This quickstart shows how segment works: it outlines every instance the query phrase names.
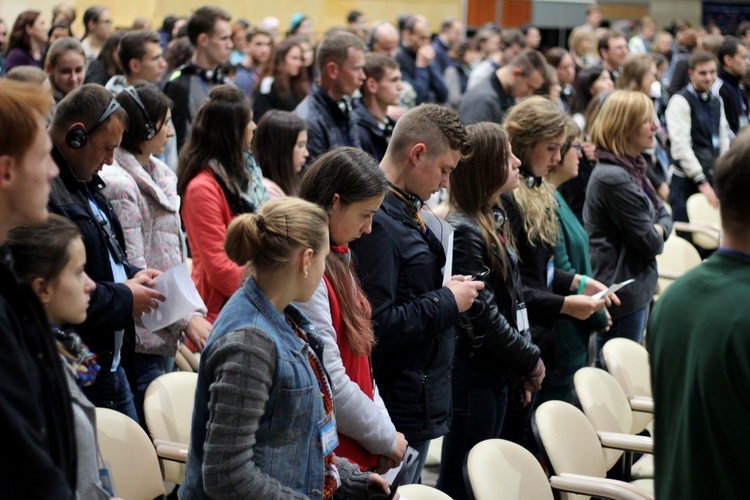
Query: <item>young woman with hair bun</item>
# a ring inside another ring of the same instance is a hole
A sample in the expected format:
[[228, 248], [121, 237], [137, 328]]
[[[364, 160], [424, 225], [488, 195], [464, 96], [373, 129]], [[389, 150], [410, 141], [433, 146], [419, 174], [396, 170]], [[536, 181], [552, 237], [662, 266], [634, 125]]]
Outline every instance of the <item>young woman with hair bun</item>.
[[179, 491], [180, 498], [361, 498], [366, 497], [367, 484], [377, 484], [387, 491], [388, 485], [380, 476], [365, 474], [345, 459], [338, 459], [332, 451], [336, 446], [336, 425], [333, 416], [333, 387], [322, 361], [323, 343], [312, 324], [291, 302], [305, 302], [311, 298], [322, 278], [329, 249], [328, 217], [323, 209], [309, 202], [294, 198], [280, 198], [267, 202], [257, 214], [243, 214], [228, 227], [225, 245], [227, 256], [240, 266], [250, 264], [252, 274], [226, 304], [214, 324], [214, 329], [201, 357], [186, 475]]

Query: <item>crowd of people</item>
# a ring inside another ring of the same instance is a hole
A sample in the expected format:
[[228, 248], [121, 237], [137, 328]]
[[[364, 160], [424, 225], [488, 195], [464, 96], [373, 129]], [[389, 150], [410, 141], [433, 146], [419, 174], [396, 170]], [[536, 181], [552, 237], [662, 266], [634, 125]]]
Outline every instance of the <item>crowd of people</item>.
[[[601, 9], [589, 5], [585, 24], [572, 29], [567, 47], [544, 47], [539, 28], [485, 26], [468, 38], [462, 22], [446, 18], [435, 35], [430, 20], [417, 13], [371, 23], [357, 10], [316, 41], [312, 18], [296, 13], [284, 35], [275, 17], [253, 25], [216, 6], [202, 6], [187, 17], [168, 16], [158, 31], [144, 18], [116, 32], [109, 8], [94, 6], [85, 11], [80, 35], [73, 29], [76, 11], [61, 4], [49, 19], [33, 9], [20, 14], [11, 26], [0, 19], [0, 328], [4, 341], [0, 414], [17, 457], [0, 475], [0, 489], [10, 497], [107, 498], [114, 496], [96, 445], [95, 406], [119, 410], [146, 428], [142, 400], [151, 381], [172, 370], [180, 342], [201, 355], [185, 480], [176, 493], [182, 498], [366, 498], [368, 489], [390, 493], [383, 474], [401, 466], [409, 447], [419, 454], [402, 483], [419, 483], [431, 440], [445, 436], [437, 486], [453, 498], [470, 498], [463, 472], [465, 455], [481, 440], [500, 437], [518, 442], [541, 457], [531, 430], [532, 412], [550, 398], [574, 403], [570, 380], [580, 367], [603, 364], [601, 347], [615, 336], [642, 342], [648, 324], [658, 413], [658, 452], [681, 445], [666, 425], [690, 411], [671, 375], [683, 365], [703, 377], [708, 353], [742, 354], [743, 338], [723, 337], [721, 346], [698, 353], [698, 339], [677, 353], [670, 346], [681, 343], [668, 324], [680, 315], [680, 303], [667, 294], [650, 320], [658, 274], [656, 260], [677, 221], [688, 222], [687, 199], [697, 192], [724, 215], [725, 242], [696, 280], [696, 287], [726, 267], [741, 276], [750, 258], [746, 201], [738, 189], [750, 186], [746, 165], [748, 102], [746, 90], [750, 22], [739, 23], [737, 37], [675, 22], [670, 34], [649, 18], [602, 27]], [[171, 298], [154, 289], [155, 279], [189, 260], [200, 305], [162, 329], [149, 329], [143, 319]], [[691, 481], [662, 458], [656, 488], [665, 497]], [[705, 405], [723, 405], [740, 393], [724, 391]], [[632, 279], [619, 293], [601, 296], [608, 286]], [[681, 440], [696, 433], [684, 422], [676, 427]], [[674, 296], [687, 303], [691, 289], [675, 286]], [[702, 332], [688, 323], [678, 330], [700, 338]], [[677, 453], [691, 467], [699, 458]], [[719, 483], [730, 493], [736, 480]], [[737, 359], [738, 377], [748, 360]]]

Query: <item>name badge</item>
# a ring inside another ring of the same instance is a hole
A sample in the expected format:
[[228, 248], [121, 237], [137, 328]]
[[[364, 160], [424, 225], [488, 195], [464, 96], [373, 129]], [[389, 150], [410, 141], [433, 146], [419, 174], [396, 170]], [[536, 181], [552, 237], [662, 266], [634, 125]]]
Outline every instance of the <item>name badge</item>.
[[336, 427], [335, 418], [333, 412], [324, 418], [319, 424], [321, 436], [321, 440], [323, 451], [323, 455], [327, 456], [333, 452], [339, 443]]
[[718, 135], [717, 134], [713, 134], [712, 137], [712, 142], [713, 148], [717, 150], [720, 149], [720, 140]]
[[102, 486], [107, 493], [112, 497], [116, 497], [113, 485], [110, 471], [107, 465], [103, 463], [103, 465], [99, 470], [99, 476]]
[[547, 265], [547, 287], [551, 287], [554, 277], [554, 257], [550, 257], [550, 258]]
[[517, 328], [519, 332], [523, 332], [530, 328], [527, 311], [525, 303], [519, 303], [517, 307], [516, 314]]

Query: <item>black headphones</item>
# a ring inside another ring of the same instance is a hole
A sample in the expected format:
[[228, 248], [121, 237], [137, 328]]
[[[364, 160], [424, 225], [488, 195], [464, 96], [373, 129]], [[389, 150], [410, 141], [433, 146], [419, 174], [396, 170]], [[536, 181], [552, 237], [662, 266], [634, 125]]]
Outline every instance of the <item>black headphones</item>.
[[65, 137], [65, 142], [70, 148], [77, 149], [82, 148], [87, 143], [88, 139], [116, 110], [120, 108], [119, 102], [113, 98], [110, 102], [106, 109], [94, 126], [88, 131], [86, 131], [82, 123], [75, 124], [67, 133]]
[[146, 122], [144, 125], [142, 133], [142, 139], [145, 141], [152, 139], [156, 135], [157, 131], [155, 126], [151, 120], [145, 107], [136, 90], [133, 86], [128, 86], [124, 90], [136, 103], [142, 112]]
[[53, 332], [57, 341], [64, 347], [67, 352], [74, 356], [79, 356], [83, 348], [83, 344], [81, 338], [75, 331], [66, 329], [53, 328]]
[[210, 83], [219, 84], [223, 82], [223, 71], [220, 65], [213, 69], [208, 69], [196, 68], [198, 73], [205, 82]]
[[543, 178], [535, 176], [525, 168], [520, 168], [520, 172], [529, 188], [533, 188], [541, 186]]

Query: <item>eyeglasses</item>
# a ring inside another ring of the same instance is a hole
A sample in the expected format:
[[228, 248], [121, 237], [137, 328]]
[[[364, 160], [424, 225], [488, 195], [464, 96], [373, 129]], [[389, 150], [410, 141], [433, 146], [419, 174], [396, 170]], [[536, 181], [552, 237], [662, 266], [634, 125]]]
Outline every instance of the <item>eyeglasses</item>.
[[578, 143], [575, 147], [577, 151], [578, 155], [581, 155], [581, 157], [584, 153], [584, 151], [582, 143]]

